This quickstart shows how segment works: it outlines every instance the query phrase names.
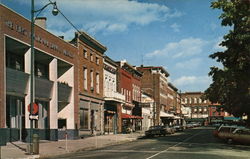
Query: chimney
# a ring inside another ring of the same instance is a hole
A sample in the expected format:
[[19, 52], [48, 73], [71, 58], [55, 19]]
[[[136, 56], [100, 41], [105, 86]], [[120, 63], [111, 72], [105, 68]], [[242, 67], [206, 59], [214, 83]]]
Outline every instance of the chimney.
[[46, 22], [47, 18], [45, 17], [37, 17], [35, 20], [35, 24], [46, 30]]

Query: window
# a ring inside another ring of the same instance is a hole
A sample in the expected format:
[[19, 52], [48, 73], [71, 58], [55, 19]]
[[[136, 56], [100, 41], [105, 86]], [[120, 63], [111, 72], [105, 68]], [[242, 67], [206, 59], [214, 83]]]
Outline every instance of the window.
[[9, 52], [7, 52], [7, 54], [6, 58], [7, 58], [6, 62], [6, 66], [10, 68], [15, 69], [20, 71], [24, 71], [24, 56], [20, 55], [17, 55], [13, 53]]
[[37, 77], [49, 79], [49, 69], [48, 65], [36, 62], [35, 63], [35, 74]]
[[88, 124], [89, 126], [88, 121], [89, 121], [88, 118], [88, 109], [84, 109], [80, 108], [80, 129], [88, 129]]
[[84, 89], [87, 90], [88, 89], [87, 84], [87, 68], [85, 67], [83, 67], [83, 81]]
[[91, 70], [90, 73], [90, 80], [91, 84], [90, 82], [91, 87], [91, 91], [92, 90], [94, 86], [93, 75], [93, 70]]
[[194, 103], [197, 103], [197, 98], [195, 96], [194, 101]]
[[199, 103], [202, 103], [202, 99], [200, 97], [199, 99]]
[[99, 57], [96, 57], [96, 64], [99, 65], [100, 64], [100, 60]]
[[90, 53], [90, 60], [93, 61], [93, 53]]
[[87, 58], [87, 50], [85, 49], [83, 49], [83, 57], [86, 58]]
[[99, 93], [100, 93], [99, 90], [100, 92], [99, 87], [99, 73], [96, 73], [96, 92]]

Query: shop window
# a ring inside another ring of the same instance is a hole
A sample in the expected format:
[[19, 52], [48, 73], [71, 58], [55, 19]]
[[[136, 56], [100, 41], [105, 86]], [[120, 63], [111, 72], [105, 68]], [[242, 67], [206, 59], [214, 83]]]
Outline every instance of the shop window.
[[58, 129], [66, 129], [67, 127], [67, 120], [65, 119], [58, 119]]
[[24, 99], [19, 97], [13, 96], [9, 96], [9, 94], [6, 98], [6, 124], [8, 128], [20, 128], [20, 127], [24, 128], [25, 126], [25, 114]]
[[89, 109], [80, 109], [80, 129], [88, 129], [88, 124], [89, 126], [88, 122], [89, 124], [88, 110]]

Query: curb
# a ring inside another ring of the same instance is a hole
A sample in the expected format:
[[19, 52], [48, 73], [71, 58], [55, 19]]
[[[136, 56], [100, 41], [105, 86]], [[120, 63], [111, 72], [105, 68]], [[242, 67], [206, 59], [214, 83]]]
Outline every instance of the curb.
[[131, 142], [136, 140], [140, 137], [135, 137], [137, 138], [132, 138], [122, 141], [120, 141], [112, 143], [105, 144], [101, 146], [98, 147], [94, 146], [87, 147], [78, 149], [73, 149], [75, 150], [68, 151], [62, 154], [58, 155], [40, 155], [40, 158], [43, 159], [47, 158], [60, 157], [60, 156], [72, 153], [84, 151], [97, 150], [103, 148], [107, 146], [119, 145], [125, 143]]

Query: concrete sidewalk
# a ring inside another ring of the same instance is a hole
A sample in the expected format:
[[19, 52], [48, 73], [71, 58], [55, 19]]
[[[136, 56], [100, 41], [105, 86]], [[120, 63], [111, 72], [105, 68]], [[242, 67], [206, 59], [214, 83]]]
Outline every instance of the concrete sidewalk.
[[89, 150], [103, 147], [111, 145], [119, 144], [136, 140], [144, 134], [141, 133], [130, 133], [132, 134], [127, 134], [105, 135], [89, 137], [83, 139], [73, 140], [67, 140], [51, 141], [40, 141], [39, 147], [39, 155], [29, 155], [26, 153], [27, 145], [29, 143], [17, 142], [9, 143], [5, 146], [1, 146], [2, 153], [0, 153], [2, 155], [0, 159], [29, 159], [51, 157], [68, 153], [73, 152], [75, 152], [83, 150]]

